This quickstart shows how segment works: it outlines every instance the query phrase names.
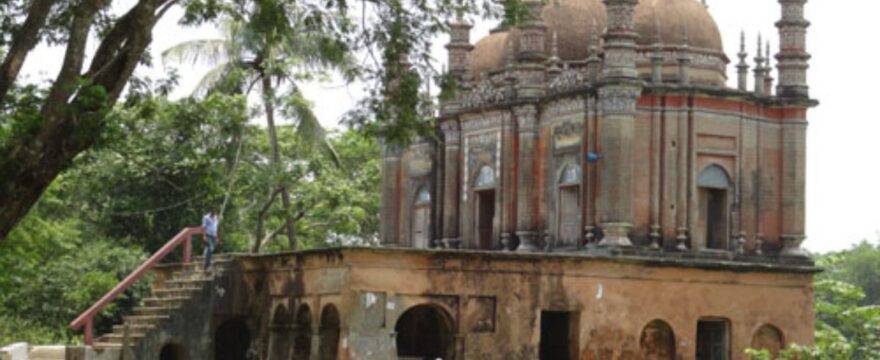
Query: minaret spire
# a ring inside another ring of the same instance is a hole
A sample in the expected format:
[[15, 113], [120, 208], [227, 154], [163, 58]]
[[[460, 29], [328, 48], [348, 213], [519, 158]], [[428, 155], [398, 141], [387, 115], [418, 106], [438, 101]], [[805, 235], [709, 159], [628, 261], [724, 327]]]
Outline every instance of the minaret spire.
[[739, 64], [737, 65], [738, 75], [738, 89], [742, 91], [748, 91], [747, 82], [749, 66], [747, 62], [748, 53], [746, 51], [745, 36], [745, 32], [741, 30], [740, 45], [740, 50], [738, 54], [739, 60]]
[[764, 87], [765, 95], [769, 96], [773, 96], [773, 81], [774, 79], [771, 74], [772, 70], [771, 63], [771, 50], [769, 39], [766, 43], [766, 64], [764, 68], [764, 77], [765, 83]]
[[763, 68], [764, 58], [762, 54], [762, 38], [760, 33], [758, 34], [757, 49], [757, 54], [754, 60], [756, 64], [754, 70], [755, 82], [754, 87], [755, 85], [754, 93], [759, 96], [764, 95], [764, 70]]

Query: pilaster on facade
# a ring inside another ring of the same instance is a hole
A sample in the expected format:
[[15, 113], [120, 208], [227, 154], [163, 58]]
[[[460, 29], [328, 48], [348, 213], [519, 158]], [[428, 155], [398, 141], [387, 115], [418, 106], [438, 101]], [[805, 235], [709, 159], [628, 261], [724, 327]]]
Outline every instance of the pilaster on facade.
[[442, 229], [442, 234], [441, 244], [445, 247], [455, 247], [460, 243], [459, 224], [459, 200], [461, 191], [461, 187], [459, 183], [460, 175], [461, 154], [460, 150], [461, 138], [461, 133], [458, 119], [450, 119], [440, 123], [440, 128], [443, 136], [444, 152], [443, 176]]
[[809, 66], [808, 62], [811, 57], [806, 50], [806, 33], [810, 23], [804, 18], [804, 8], [807, 0], [779, 0], [782, 12], [782, 18], [775, 24], [779, 31], [780, 45], [780, 51], [776, 56], [779, 75], [777, 93], [779, 97], [804, 98], [809, 98], [809, 87], [807, 81], [807, 70]]
[[518, 128], [519, 145], [518, 150], [518, 162], [519, 166], [517, 184], [517, 229], [516, 234], [519, 240], [517, 251], [528, 252], [539, 250], [538, 241], [537, 220], [535, 216], [537, 204], [535, 200], [536, 196], [536, 181], [539, 177], [536, 173], [535, 166], [538, 136], [538, 117], [536, 105], [529, 104], [514, 108], [514, 112]]
[[401, 145], [388, 143], [380, 139], [382, 162], [382, 197], [380, 207], [381, 218], [383, 219], [380, 229], [380, 243], [384, 246], [395, 246], [399, 245], [399, 234], [401, 202], [401, 194], [399, 190], [399, 185], [402, 180], [402, 172], [401, 157], [403, 149]]

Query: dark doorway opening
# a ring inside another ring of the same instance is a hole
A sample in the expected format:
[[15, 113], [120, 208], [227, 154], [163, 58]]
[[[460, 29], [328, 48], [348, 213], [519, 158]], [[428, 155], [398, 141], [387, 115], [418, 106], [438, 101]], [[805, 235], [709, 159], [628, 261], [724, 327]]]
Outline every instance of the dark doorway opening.
[[573, 186], [569, 185], [559, 187], [559, 213], [558, 242], [557, 246], [562, 247], [577, 247], [581, 235], [580, 228], [581, 211], [579, 197], [579, 186]]
[[697, 349], [696, 360], [728, 360], [730, 357], [729, 340], [729, 325], [727, 321], [723, 320], [701, 320], [698, 322], [697, 345]]
[[706, 212], [707, 216], [706, 229], [706, 233], [707, 247], [710, 249], [723, 250], [728, 250], [727, 239], [727, 229], [726, 190], [718, 189], [704, 189], [706, 201]]
[[539, 360], [572, 360], [577, 358], [578, 348], [578, 325], [575, 313], [570, 312], [550, 311], [541, 311], [541, 328], [539, 348]]
[[338, 345], [340, 334], [340, 316], [335, 306], [331, 305], [326, 305], [322, 311], [320, 321], [319, 350], [319, 359], [324, 360], [335, 360], [338, 356]]
[[434, 360], [439, 359], [446, 360], [453, 359], [453, 342], [452, 323], [451, 319], [445, 311], [437, 307], [426, 305], [420, 305], [409, 309], [401, 315], [395, 326], [397, 351], [399, 359], [414, 360]]
[[308, 305], [302, 304], [298, 309], [296, 314], [294, 330], [294, 339], [293, 360], [310, 360], [311, 354], [312, 328], [311, 313]]
[[214, 359], [219, 360], [238, 360], [245, 359], [251, 342], [251, 335], [247, 325], [242, 319], [232, 319], [224, 322], [219, 326], [215, 333], [214, 342]]
[[482, 190], [475, 192], [476, 206], [476, 216], [477, 244], [480, 250], [489, 250], [493, 249], [493, 243], [492, 241], [495, 211], [495, 190]]
[[270, 359], [289, 359], [292, 323], [292, 318], [284, 305], [277, 305], [272, 322], [270, 326]]
[[670, 326], [665, 322], [661, 320], [653, 320], [645, 326], [641, 334], [640, 343], [641, 359], [648, 360], [675, 360], [676, 356], [676, 345], [674, 332]]
[[177, 344], [167, 344], [161, 349], [159, 359], [162, 360], [186, 360], [186, 354], [184, 349], [181, 345]]

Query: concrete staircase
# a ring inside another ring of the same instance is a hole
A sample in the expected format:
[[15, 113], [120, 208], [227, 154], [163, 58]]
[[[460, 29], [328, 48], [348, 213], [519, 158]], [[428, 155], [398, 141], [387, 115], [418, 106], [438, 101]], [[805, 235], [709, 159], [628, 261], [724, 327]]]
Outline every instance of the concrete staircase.
[[106, 334], [97, 338], [92, 347], [96, 350], [122, 349], [127, 334], [129, 348], [135, 348], [139, 341], [161, 326], [173, 316], [183, 306], [189, 303], [194, 295], [211, 286], [215, 277], [219, 276], [231, 262], [233, 258], [221, 255], [214, 257], [211, 272], [207, 273], [202, 270], [202, 259], [196, 258], [191, 263], [176, 270], [170, 278], [154, 287], [151, 296], [143, 299], [141, 305], [133, 309], [134, 315], [123, 316], [123, 324], [114, 325], [112, 333]]

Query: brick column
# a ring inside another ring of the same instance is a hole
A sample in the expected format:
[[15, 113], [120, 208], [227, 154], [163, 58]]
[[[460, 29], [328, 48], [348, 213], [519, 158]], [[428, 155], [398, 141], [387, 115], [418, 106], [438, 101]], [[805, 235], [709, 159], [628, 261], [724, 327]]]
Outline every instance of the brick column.
[[[806, 129], [807, 125], [805, 119], [800, 119], [787, 119], [782, 128], [782, 163], [781, 182], [782, 200], [781, 204], [782, 218], [782, 226], [781, 241], [783, 245], [782, 256], [806, 256], [805, 251], [800, 246], [805, 238], [805, 199]], [[805, 115], [806, 111], [796, 111]]]
[[537, 205], [535, 201], [536, 180], [540, 174], [536, 174], [534, 153], [536, 150], [538, 137], [537, 120], [537, 108], [533, 105], [526, 105], [514, 109], [519, 132], [518, 165], [517, 200], [517, 229], [516, 234], [520, 241], [517, 251], [527, 252], [532, 251], [538, 251], [537, 243], [538, 239], [536, 230], [537, 221], [536, 217]]
[[460, 183], [459, 185], [461, 160], [460, 149], [460, 133], [458, 121], [454, 119], [445, 121], [441, 125], [441, 129], [444, 139], [443, 188], [444, 186], [442, 205], [443, 222], [442, 235], [442, 242], [444, 247], [457, 247], [460, 242], [459, 229], [459, 201], [461, 194]]
[[598, 92], [601, 115], [600, 152], [603, 158], [598, 162], [599, 174], [598, 203], [601, 209], [600, 225], [603, 229], [605, 235], [599, 246], [632, 246], [628, 236], [633, 220], [632, 208], [633, 140], [637, 101], [641, 93], [641, 85], [635, 63], [636, 34], [634, 30], [634, 13], [638, 0], [605, 0], [608, 23], [607, 31], [605, 35], [605, 61], [602, 72], [603, 83]]

